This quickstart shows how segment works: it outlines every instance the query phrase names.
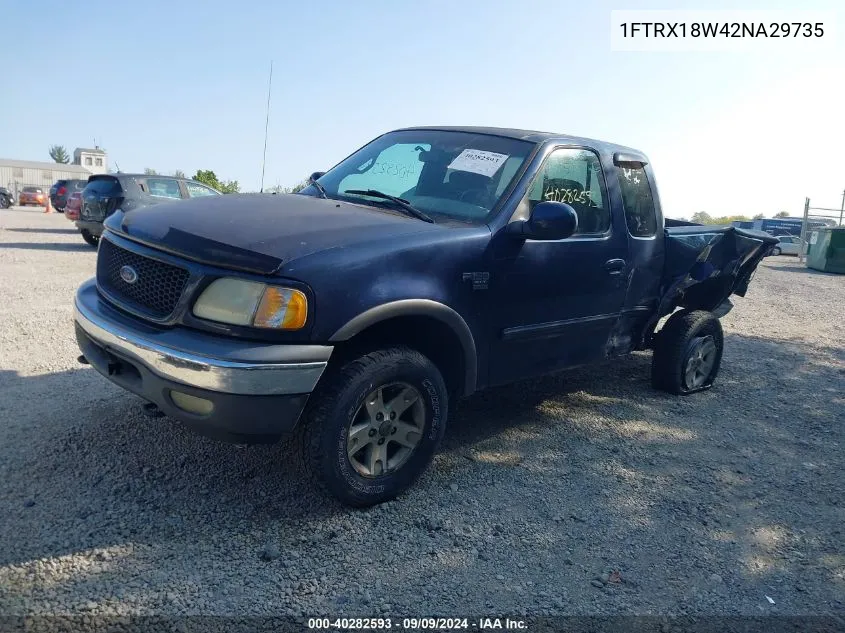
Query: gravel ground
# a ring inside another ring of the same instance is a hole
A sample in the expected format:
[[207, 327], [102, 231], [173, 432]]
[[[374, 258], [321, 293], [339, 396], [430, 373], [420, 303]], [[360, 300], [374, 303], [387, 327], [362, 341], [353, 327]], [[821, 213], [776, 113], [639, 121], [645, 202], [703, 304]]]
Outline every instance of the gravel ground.
[[725, 319], [726, 349], [721, 377], [712, 391], [682, 399], [651, 390], [648, 380], [650, 354], [477, 395], [461, 404], [433, 467], [405, 497], [369, 511], [351, 511], [319, 496], [299, 471], [287, 445], [242, 449], [193, 435], [171, 420], [144, 417], [139, 401], [79, 364], [71, 323], [71, 299], [76, 286], [94, 273], [95, 254], [61, 215], [7, 209], [0, 216], [0, 613], [393, 615], [598, 614], [845, 614], [845, 470], [842, 457], [845, 416], [845, 343], [842, 332], [845, 278], [806, 270], [789, 257], [769, 258], [760, 268], [748, 294]]

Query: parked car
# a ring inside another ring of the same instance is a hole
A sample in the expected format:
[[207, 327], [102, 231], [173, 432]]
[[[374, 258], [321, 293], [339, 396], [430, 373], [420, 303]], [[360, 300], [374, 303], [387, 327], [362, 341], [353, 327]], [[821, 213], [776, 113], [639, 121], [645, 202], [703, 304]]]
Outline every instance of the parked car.
[[243, 443], [274, 441], [296, 428], [306, 469], [324, 488], [348, 505], [365, 506], [389, 500], [404, 491], [428, 465], [444, 434], [452, 401], [476, 391], [576, 366], [618, 359], [634, 350], [653, 349], [652, 384], [672, 394], [689, 394], [709, 388], [719, 372], [724, 342], [719, 318], [731, 309], [730, 295], [744, 296], [754, 269], [777, 241], [765, 233], [731, 227], [675, 226], [664, 220], [651, 166], [643, 153], [617, 145], [555, 134], [491, 128], [414, 128], [386, 133], [358, 150], [295, 195], [226, 195], [110, 215], [99, 247], [96, 277], [80, 286], [75, 299], [76, 337], [85, 362], [116, 384], [153, 404], [149, 405], [206, 435]]
[[0, 187], [0, 208], [5, 209], [11, 207], [14, 203], [14, 196], [8, 189], [4, 187]]
[[64, 212], [68, 199], [73, 192], [77, 191], [81, 192], [88, 183], [88, 179], [71, 179], [67, 180], [57, 180], [55, 184], [50, 188], [49, 194], [52, 207], [59, 212]]
[[81, 201], [82, 191], [74, 191], [68, 199], [65, 208], [65, 216], [68, 220], [75, 221], [79, 220], [82, 200]]
[[19, 195], [19, 199], [18, 204], [21, 206], [34, 205], [41, 206], [45, 206], [45, 201], [46, 199], [42, 189], [37, 187], [29, 186], [28, 187], [24, 187]]
[[84, 240], [92, 246], [96, 246], [103, 231], [103, 221], [118, 209], [126, 212], [139, 208], [176, 200], [200, 197], [221, 195], [219, 191], [193, 180], [167, 176], [136, 174], [103, 174], [91, 176], [82, 193], [82, 205], [79, 219], [76, 223]]
[[800, 237], [792, 236], [777, 236], [778, 244], [771, 250], [771, 255], [800, 255], [800, 246], [801, 242]]

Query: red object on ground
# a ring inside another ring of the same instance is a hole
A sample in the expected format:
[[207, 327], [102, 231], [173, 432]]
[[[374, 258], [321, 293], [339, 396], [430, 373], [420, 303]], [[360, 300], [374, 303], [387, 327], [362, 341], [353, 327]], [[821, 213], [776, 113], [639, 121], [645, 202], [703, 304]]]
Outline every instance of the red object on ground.
[[65, 209], [65, 216], [68, 220], [75, 221], [80, 218], [81, 200], [81, 192], [74, 192], [68, 199]]

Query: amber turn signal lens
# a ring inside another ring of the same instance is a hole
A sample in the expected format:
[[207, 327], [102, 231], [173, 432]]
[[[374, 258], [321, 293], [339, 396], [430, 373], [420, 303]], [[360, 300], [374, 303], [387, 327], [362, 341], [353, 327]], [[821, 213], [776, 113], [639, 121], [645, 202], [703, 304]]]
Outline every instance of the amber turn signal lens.
[[290, 330], [301, 329], [305, 324], [307, 317], [307, 299], [304, 293], [294, 289], [269, 286], [266, 289], [253, 319], [253, 325], [257, 327]]

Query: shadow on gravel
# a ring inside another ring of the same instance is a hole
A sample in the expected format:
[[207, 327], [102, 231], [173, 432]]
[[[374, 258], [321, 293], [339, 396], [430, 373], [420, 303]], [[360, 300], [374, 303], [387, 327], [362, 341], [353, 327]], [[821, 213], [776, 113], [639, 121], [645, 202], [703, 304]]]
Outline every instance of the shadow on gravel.
[[79, 232], [77, 228], [67, 228], [63, 229], [51, 228], [7, 228], [6, 231], [24, 233], [38, 233], [61, 234], [75, 234]]
[[[123, 394], [89, 369], [32, 377], [0, 371], [1, 415], [12, 423], [0, 465], [0, 566], [82, 552], [101, 552], [101, 563], [61, 581], [83, 592], [88, 582], [120, 584], [124, 570], [154, 565], [156, 548], [191, 558], [222, 539], [227, 561], [248, 574], [282, 573], [258, 561], [262, 543], [275, 542], [285, 558], [292, 551], [307, 559], [312, 548], [334, 547], [341, 558], [346, 530], [404, 532], [428, 554], [411, 552], [394, 580], [412, 593], [440, 583], [460, 590], [455, 570], [483, 566], [474, 589], [496, 597], [496, 605], [509, 605], [509, 582], [493, 581], [494, 574], [521, 575], [542, 587], [551, 569], [573, 584], [555, 591], [592, 600], [597, 590], [589, 583], [606, 565], [623, 571], [619, 592], [661, 592], [670, 602], [716, 612], [730, 595], [739, 600], [728, 611], [767, 605], [761, 596], [775, 594], [783, 608], [817, 612], [841, 608], [843, 520], [843, 371], [835, 349], [806, 350], [792, 342], [728, 335], [722, 375], [713, 390], [681, 399], [652, 390], [649, 383], [650, 354], [640, 353], [621, 361], [491, 390], [459, 403], [442, 450], [430, 472], [404, 498], [373, 511], [352, 511], [320, 496], [295, 464], [297, 452], [290, 444], [242, 449], [196, 436], [170, 420], [144, 417], [137, 398]], [[385, 557], [405, 555], [385, 544], [367, 565], [355, 565], [356, 585], [372, 587], [384, 580]], [[605, 610], [624, 604], [624, 595], [607, 586]], [[516, 544], [501, 545], [503, 524], [520, 535]], [[236, 588], [237, 575], [216, 581]], [[73, 394], [59, 402], [54, 393]]]
[[29, 242], [18, 243], [12, 242], [0, 242], [0, 248], [13, 249], [36, 250], [74, 251], [84, 251], [94, 253], [96, 252], [95, 248], [90, 246], [86, 243], [81, 241], [78, 243], [51, 243]]
[[793, 259], [794, 263], [784, 264], [780, 264], [772, 261], [769, 267], [778, 270], [816, 275], [832, 277], [841, 276], [836, 273], [832, 273], [809, 268], [804, 265], [796, 262], [798, 261]]

